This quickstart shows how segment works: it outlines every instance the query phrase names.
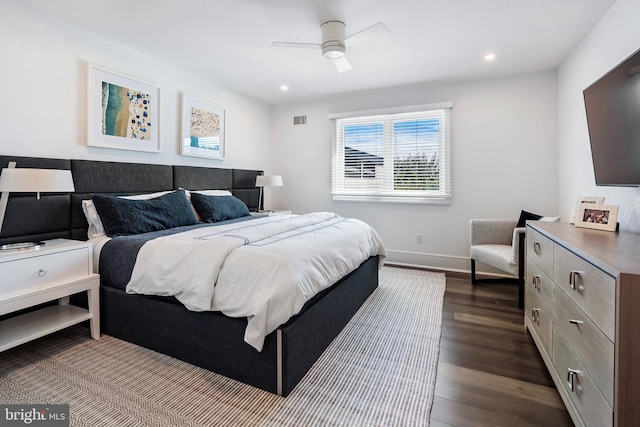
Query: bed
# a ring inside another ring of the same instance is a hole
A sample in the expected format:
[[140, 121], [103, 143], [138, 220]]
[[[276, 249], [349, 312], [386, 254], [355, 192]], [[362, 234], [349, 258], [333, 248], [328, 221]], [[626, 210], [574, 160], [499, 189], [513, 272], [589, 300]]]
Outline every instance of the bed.
[[[109, 272], [101, 272], [101, 320], [103, 333], [146, 347], [282, 396], [287, 396], [378, 285], [379, 256], [371, 256], [355, 269], [306, 302], [300, 312], [265, 336], [261, 351], [244, 342], [248, 319], [227, 316], [217, 311], [191, 312], [173, 297], [130, 294], [124, 289], [108, 285]], [[32, 195], [12, 194], [0, 240], [0, 244], [26, 240], [60, 238], [87, 239], [87, 223], [82, 207], [82, 201], [90, 198], [95, 193], [119, 195], [148, 193], [186, 188], [192, 190], [218, 189], [229, 191], [253, 211], [258, 210], [259, 191], [255, 188], [255, 178], [261, 171], [250, 170], [55, 159], [0, 156], [0, 166], [5, 167], [9, 161], [17, 161], [19, 167], [39, 167], [71, 169], [74, 179], [76, 193], [43, 195], [39, 202]], [[35, 210], [41, 214], [35, 222], [33, 216], [18, 215], [26, 209]]]

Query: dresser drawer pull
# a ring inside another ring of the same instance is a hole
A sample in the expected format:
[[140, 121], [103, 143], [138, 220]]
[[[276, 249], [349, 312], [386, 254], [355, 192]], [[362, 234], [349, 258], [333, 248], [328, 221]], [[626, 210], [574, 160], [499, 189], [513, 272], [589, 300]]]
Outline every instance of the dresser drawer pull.
[[579, 371], [574, 369], [568, 368], [567, 371], [567, 387], [568, 385], [570, 391], [575, 392], [576, 380], [576, 378], [579, 373]]
[[534, 288], [536, 289], [540, 289], [540, 276], [538, 275], [533, 275], [532, 278], [532, 283]]
[[569, 287], [573, 290], [575, 291], [579, 289], [582, 290], [582, 288], [577, 285], [578, 280], [576, 279], [584, 272], [572, 270], [569, 273]]
[[540, 322], [540, 309], [538, 308], [532, 308], [532, 319], [535, 323], [539, 324]]
[[43, 269], [39, 269], [37, 273], [38, 277], [42, 277], [46, 276], [47, 272], [47, 271]]
[[584, 323], [584, 321], [573, 319], [569, 319], [569, 323], [573, 324], [578, 326], [579, 325]]
[[535, 254], [539, 256], [541, 255], [541, 246], [539, 242], [534, 242], [533, 245], [533, 249]]

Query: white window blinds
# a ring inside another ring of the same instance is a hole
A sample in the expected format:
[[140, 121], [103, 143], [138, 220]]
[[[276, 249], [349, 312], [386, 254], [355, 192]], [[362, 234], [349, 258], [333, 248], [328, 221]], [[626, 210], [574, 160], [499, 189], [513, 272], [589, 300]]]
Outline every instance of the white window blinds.
[[394, 201], [424, 203], [450, 203], [452, 195], [450, 131], [451, 107], [422, 111], [335, 118], [335, 137], [333, 146], [331, 187], [334, 200]]

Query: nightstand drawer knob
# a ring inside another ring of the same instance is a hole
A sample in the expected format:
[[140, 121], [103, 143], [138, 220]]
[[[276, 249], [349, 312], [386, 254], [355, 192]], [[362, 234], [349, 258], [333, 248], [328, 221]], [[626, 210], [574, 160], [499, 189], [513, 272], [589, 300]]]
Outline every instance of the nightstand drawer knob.
[[37, 273], [38, 275], [38, 277], [42, 277], [46, 276], [47, 272], [47, 271], [43, 269], [39, 269]]

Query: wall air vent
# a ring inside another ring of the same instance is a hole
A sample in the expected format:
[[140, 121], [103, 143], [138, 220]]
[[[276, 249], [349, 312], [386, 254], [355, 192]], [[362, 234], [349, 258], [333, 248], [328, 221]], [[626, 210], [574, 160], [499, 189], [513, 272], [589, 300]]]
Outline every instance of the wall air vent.
[[301, 115], [303, 116], [294, 116], [293, 119], [293, 124], [294, 126], [305, 125], [307, 124], [307, 116], [305, 115]]

